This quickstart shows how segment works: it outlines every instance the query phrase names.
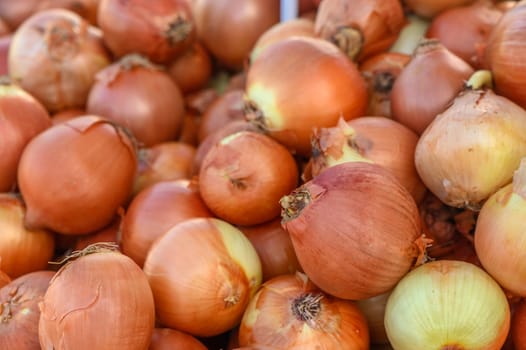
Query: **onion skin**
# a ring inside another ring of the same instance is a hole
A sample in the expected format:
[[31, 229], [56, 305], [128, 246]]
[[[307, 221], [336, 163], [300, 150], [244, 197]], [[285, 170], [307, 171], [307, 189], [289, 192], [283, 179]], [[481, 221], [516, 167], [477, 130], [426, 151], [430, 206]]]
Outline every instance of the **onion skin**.
[[82, 250], [86, 248], [90, 245], [102, 242], [119, 244], [120, 242], [121, 227], [122, 219], [121, 215], [117, 215], [114, 219], [109, 225], [98, 231], [94, 233], [87, 235], [82, 235], [76, 239], [75, 243], [73, 247], [73, 251]]
[[198, 340], [194, 337], [185, 333], [181, 332], [177, 330], [166, 328], [155, 328], [153, 332], [152, 339], [148, 350], [170, 350], [174, 349], [197, 350], [207, 350], [207, 348]]
[[516, 308], [512, 317], [511, 324], [511, 334], [515, 348], [515, 350], [526, 350], [526, 301], [523, 300]]
[[117, 251], [100, 251], [81, 257], [64, 265], [54, 276], [40, 305], [39, 340], [43, 349], [90, 349], [107, 350], [121, 348], [143, 350], [148, 347], [153, 332], [155, 320], [153, 296], [144, 272], [130, 259]]
[[329, 127], [335, 125], [340, 117], [349, 120], [363, 115], [367, 107], [367, 92], [366, 85], [357, 68], [337, 47], [324, 40], [305, 37], [292, 37], [269, 46], [248, 69], [246, 90], [247, 108], [247, 118], [292, 151], [303, 156], [309, 156], [311, 152], [310, 139], [314, 127]]
[[404, 4], [412, 11], [418, 15], [427, 19], [431, 19], [439, 14], [445, 10], [473, 3], [476, 0], [404, 0]]
[[24, 150], [19, 164], [18, 181], [21, 193], [27, 207], [25, 223], [28, 228], [47, 228], [61, 234], [84, 234], [93, 232], [110, 223], [117, 211], [127, 200], [131, 192], [137, 165], [137, 158], [134, 146], [128, 135], [117, 125], [97, 116], [84, 116], [53, 126], [33, 138]]
[[1, 269], [0, 272], [0, 288], [1, 288], [11, 282], [11, 278], [4, 272]]
[[[281, 200], [283, 224], [290, 235], [300, 264], [307, 275], [320, 289], [339, 298], [355, 300], [365, 299], [387, 292], [407, 273], [414, 263], [419, 253], [415, 242], [421, 234], [421, 224], [417, 206], [408, 191], [386, 170], [379, 165], [362, 162], [347, 162], [330, 167], [308, 182], [301, 186]], [[364, 216], [369, 220], [363, 221]]]
[[66, 109], [56, 113], [51, 116], [51, 121], [53, 125], [66, 121], [67, 121], [73, 118], [82, 116], [87, 115], [86, 111], [84, 109], [76, 108], [72, 108], [70, 109]]
[[[458, 96], [449, 108], [439, 115], [435, 119], [421, 136], [415, 150], [415, 164], [420, 177], [428, 189], [447, 205], [475, 210], [479, 210], [483, 202], [492, 194], [512, 180], [513, 172], [518, 168], [521, 158], [526, 156], [526, 140], [523, 136], [526, 132], [526, 111], [506, 98], [497, 95], [491, 91], [467, 90]], [[450, 157], [455, 153], [455, 159]]]
[[385, 324], [388, 337], [394, 349], [418, 350], [445, 349], [501, 349], [506, 339], [510, 326], [510, 309], [505, 294], [497, 283], [482, 269], [472, 264], [460, 261], [442, 260], [427, 263], [414, 269], [401, 280], [389, 297], [386, 308]]
[[357, 301], [356, 304], [367, 320], [371, 344], [388, 344], [389, 342], [385, 329], [384, 322], [385, 309], [390, 292], [390, 291], [387, 292], [374, 297]]
[[157, 318], [165, 326], [183, 331], [196, 336], [210, 337], [226, 332], [238, 324], [249, 301], [261, 284], [261, 266], [257, 253], [247, 238], [235, 227], [221, 220], [210, 218], [196, 218], [175, 225], [153, 244], [149, 252], [144, 266], [144, 270], [149, 280], [155, 300]]
[[184, 95], [196, 91], [205, 87], [212, 75], [212, 62], [209, 53], [199, 41], [195, 41], [192, 46], [188, 48], [172, 62], [168, 64], [168, 71], [178, 86]]
[[273, 278], [265, 283], [251, 301], [246, 310], [239, 329], [239, 344], [241, 348], [255, 349], [289, 349], [369, 349], [369, 336], [366, 319], [356, 305], [351, 301], [342, 300], [323, 293], [303, 274], [284, 275]]
[[0, 347], [3, 349], [27, 350], [40, 349], [38, 334], [38, 327], [40, 312], [38, 305], [42, 300], [47, 289], [48, 285], [55, 272], [42, 270], [32, 272], [19, 277], [8, 284], [0, 288]]
[[12, 34], [11, 34], [0, 37], [0, 75], [8, 75], [8, 54], [10, 45], [12, 38]]

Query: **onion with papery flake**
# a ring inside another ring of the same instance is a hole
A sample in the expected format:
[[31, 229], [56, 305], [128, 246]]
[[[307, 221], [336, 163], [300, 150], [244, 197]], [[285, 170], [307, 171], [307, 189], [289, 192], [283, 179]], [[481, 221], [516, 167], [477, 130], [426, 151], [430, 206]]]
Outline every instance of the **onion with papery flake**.
[[476, 349], [500, 349], [506, 339], [510, 326], [510, 309], [505, 295], [501, 288], [484, 270], [470, 263], [448, 260], [442, 260], [428, 263], [416, 268], [404, 277], [389, 296], [385, 313], [385, 324], [387, 335], [394, 350]]
[[337, 297], [355, 300], [369, 298], [388, 291], [406, 274], [416, 261], [420, 253], [417, 242], [421, 234], [421, 223], [417, 207], [414, 200], [408, 192], [393, 175], [379, 165], [362, 162], [347, 162], [330, 167], [311, 180], [281, 199], [283, 225], [290, 234], [299, 262], [305, 272], [314, 283], [324, 291]]
[[193, 350], [207, 350], [207, 348], [198, 340], [194, 337], [190, 335], [180, 331], [168, 328], [155, 328], [153, 332], [152, 339], [148, 350], [172, 350], [176, 349]]
[[0, 288], [0, 348], [7, 350], [29, 350], [40, 349], [38, 330], [39, 319], [40, 315], [39, 304], [43, 299], [44, 295], [55, 272], [41, 270], [28, 273], [12, 281], [8, 284]]
[[245, 312], [239, 328], [239, 345], [248, 349], [292, 349], [296, 350], [305, 349], [323, 349], [364, 350], [369, 349], [369, 334], [365, 317], [354, 302], [336, 298], [325, 293], [319, 289], [303, 273], [298, 273], [276, 277], [263, 284], [248, 306]]
[[27, 208], [25, 223], [29, 228], [47, 228], [62, 234], [86, 234], [100, 229], [110, 223], [119, 208], [124, 205], [131, 193], [137, 166], [137, 157], [133, 141], [121, 126], [97, 116], [83, 116], [52, 126], [32, 139], [22, 154], [18, 170], [18, 181], [21, 193]]
[[151, 340], [155, 322], [155, 311], [153, 295], [144, 272], [129, 258], [117, 251], [113, 246], [101, 244], [89, 247], [70, 256], [69, 259], [77, 258], [68, 262], [57, 272], [51, 281], [40, 306], [39, 337], [42, 349], [114, 350], [121, 348], [129, 350], [143, 350], [147, 348]]
[[196, 336], [214, 336], [230, 330], [239, 323], [250, 298], [254, 296], [261, 283], [261, 265], [256, 250], [240, 230], [222, 220], [210, 218], [197, 218], [188, 220], [174, 226], [154, 243], [149, 252], [145, 262], [144, 268], [154, 295], [157, 317], [164, 326], [180, 330]]
[[337, 47], [325, 40], [305, 37], [294, 37], [282, 40], [270, 46], [252, 63], [247, 73], [246, 96], [247, 101], [246, 114], [248, 119], [291, 150], [303, 156], [309, 156], [311, 151], [310, 139], [314, 127], [327, 127], [335, 125], [340, 117], [349, 120], [363, 115], [367, 107], [367, 92], [366, 85], [357, 68]]

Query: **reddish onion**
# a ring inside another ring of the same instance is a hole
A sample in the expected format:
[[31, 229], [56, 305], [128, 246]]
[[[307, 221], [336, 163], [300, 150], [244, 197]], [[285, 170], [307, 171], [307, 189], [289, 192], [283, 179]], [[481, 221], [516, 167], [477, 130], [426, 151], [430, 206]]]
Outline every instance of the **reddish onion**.
[[152, 338], [148, 350], [172, 350], [176, 349], [193, 350], [207, 350], [207, 348], [198, 340], [194, 337], [190, 335], [180, 331], [174, 329], [166, 328], [155, 328], [153, 332]]
[[204, 47], [199, 41], [196, 41], [173, 61], [168, 66], [168, 71], [178, 86], [184, 95], [198, 90], [205, 87], [209, 80], [212, 74], [212, 62], [209, 54]]
[[87, 115], [86, 111], [84, 109], [76, 108], [69, 108], [71, 109], [66, 109], [56, 113], [51, 116], [51, 121], [53, 125], [67, 121], [76, 117]]
[[286, 148], [268, 136], [256, 132], [242, 131], [226, 137], [212, 147], [203, 160], [199, 174], [199, 190], [204, 201], [214, 214], [232, 224], [245, 225], [256, 225], [279, 217], [280, 212], [279, 199], [294, 189], [298, 183], [298, 170], [295, 160]]
[[194, 147], [197, 147], [199, 142], [198, 139], [198, 132], [200, 121], [200, 116], [195, 114], [191, 111], [187, 111], [184, 116], [181, 128], [177, 141], [188, 144]]
[[102, 242], [113, 243], [120, 243], [120, 234], [122, 218], [121, 215], [117, 215], [110, 224], [94, 233], [87, 235], [83, 235], [77, 238], [75, 243], [72, 249], [75, 251], [82, 250], [90, 245]]
[[12, 34], [11, 34], [0, 37], [0, 75], [8, 75], [8, 53], [12, 38]]
[[208, 135], [224, 126], [228, 123], [235, 121], [244, 119], [244, 91], [241, 89], [235, 89], [224, 93], [213, 102], [210, 105], [204, 112], [201, 118], [198, 136], [199, 142], [202, 142]]
[[184, 115], [184, 100], [180, 90], [168, 74], [160, 67], [154, 65], [144, 57], [132, 54], [124, 57], [97, 73], [96, 81], [90, 91], [87, 104], [87, 112], [91, 114], [100, 115], [116, 122], [130, 130], [142, 146], [149, 147], [161, 142], [174, 140], [180, 131]]
[[469, 4], [476, 0], [404, 0], [404, 4], [413, 12], [422, 17], [428, 18], [432, 18], [436, 16], [440, 13], [448, 9], [449, 9]]
[[515, 350], [526, 350], [526, 300], [523, 300], [516, 308], [512, 316], [511, 323], [511, 334], [515, 348]]
[[329, 127], [335, 125], [340, 117], [349, 120], [363, 115], [367, 107], [367, 92], [365, 83], [355, 65], [334, 45], [324, 40], [305, 37], [295, 37], [285, 39], [268, 47], [248, 69], [246, 93], [247, 104], [246, 111], [247, 118], [291, 150], [306, 157], [311, 153], [310, 139], [314, 127]]
[[401, 278], [409, 271], [419, 254], [417, 240], [421, 234], [421, 224], [417, 207], [412, 197], [393, 175], [379, 165], [362, 162], [347, 162], [330, 167], [311, 180], [281, 199], [283, 225], [290, 234], [298, 259], [303, 269], [312, 281], [325, 292], [340, 298], [357, 300], [372, 297], [392, 289]]
[[[11, 282], [11, 278], [4, 272], [0, 269], [0, 288], [1, 288]], [[1, 259], [0, 261], [0, 268], [1, 266]]]
[[235, 227], [221, 220], [210, 218], [194, 218], [175, 225], [152, 245], [145, 262], [144, 270], [148, 278], [155, 298], [156, 314], [161, 324], [198, 336], [213, 336], [228, 331], [238, 324], [250, 299], [255, 294], [261, 283], [261, 265], [256, 251], [247, 238]]
[[14, 34], [10, 45], [8, 61], [9, 76], [45, 105], [50, 112], [73, 107], [83, 107], [86, 102], [90, 88], [94, 81], [96, 73], [110, 63], [110, 59], [102, 41], [102, 35], [101, 31], [84, 20], [78, 15], [68, 10], [54, 9], [39, 12], [27, 19]]
[[38, 326], [40, 314], [39, 304], [43, 299], [49, 283], [55, 272], [42, 270], [28, 273], [12, 281], [8, 284], [0, 288], [0, 348], [5, 349], [27, 350], [40, 349], [38, 333]]
[[110, 223], [117, 211], [126, 201], [130, 195], [137, 166], [137, 156], [131, 139], [118, 125], [96, 116], [83, 116], [53, 126], [32, 139], [23, 151], [18, 170], [18, 181], [21, 193], [27, 206], [25, 224], [31, 228], [48, 228], [62, 234], [83, 234], [95, 231]]
[[321, 38], [331, 41], [337, 46], [352, 60], [358, 61], [387, 50], [396, 40], [405, 23], [404, 14], [400, 0], [324, 0], [320, 4], [316, 14], [315, 31]]
[[104, 41], [114, 55], [118, 58], [133, 53], [144, 55], [154, 62], [161, 63], [167, 63], [174, 59], [192, 44], [195, 32], [191, 9], [186, 0], [129, 0], [125, 1], [117, 0], [101, 0], [98, 11], [97, 23], [104, 33]]
[[265, 283], [251, 301], [246, 310], [239, 329], [239, 344], [250, 349], [264, 349], [268, 347], [274, 349], [323, 349], [362, 350], [369, 349], [369, 334], [366, 319], [358, 307], [352, 301], [342, 300], [331, 296], [321, 291], [304, 274], [298, 273], [294, 275], [283, 275], [270, 280]]
[[134, 260], [139, 266], [143, 266], [144, 261], [152, 243], [174, 225], [190, 218], [203, 217], [208, 217], [212, 215], [202, 200], [196, 187], [189, 180], [179, 180], [177, 181], [160, 182], [145, 189], [136, 195], [130, 204], [122, 222], [121, 248], [123, 252]]
[[155, 321], [153, 296], [146, 277], [142, 270], [129, 258], [108, 246], [91, 246], [69, 257], [78, 259], [69, 262], [60, 269], [52, 279], [40, 305], [39, 338], [42, 349], [89, 349], [106, 350], [122, 348], [130, 350], [145, 350], [150, 343]]

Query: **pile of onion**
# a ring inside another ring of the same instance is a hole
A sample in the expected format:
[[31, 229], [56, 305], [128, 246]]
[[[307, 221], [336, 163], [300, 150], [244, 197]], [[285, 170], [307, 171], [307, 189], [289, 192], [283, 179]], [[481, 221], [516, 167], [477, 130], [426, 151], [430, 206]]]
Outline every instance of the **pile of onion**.
[[207, 348], [198, 340], [194, 337], [190, 335], [180, 331], [168, 328], [155, 328], [152, 337], [148, 350], [169, 350], [174, 349], [197, 350], [206, 350]]

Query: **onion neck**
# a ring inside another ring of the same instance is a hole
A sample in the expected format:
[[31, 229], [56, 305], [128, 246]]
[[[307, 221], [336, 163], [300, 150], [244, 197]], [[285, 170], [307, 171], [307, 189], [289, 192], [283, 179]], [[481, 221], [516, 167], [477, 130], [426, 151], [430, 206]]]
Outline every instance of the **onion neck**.
[[493, 79], [491, 71], [487, 70], [478, 70], [473, 73], [470, 77], [466, 83], [466, 88], [473, 90], [481, 90], [484, 88], [493, 89]]
[[49, 54], [53, 60], [62, 61], [73, 58], [78, 50], [78, 45], [75, 32], [71, 25], [67, 24], [60, 24], [51, 27], [45, 34], [45, 40]]
[[187, 39], [190, 35], [193, 29], [192, 23], [182, 16], [177, 16], [177, 18], [168, 24], [167, 30], [163, 33], [165, 37], [171, 46], [174, 46], [183, 41]]
[[363, 42], [364, 39], [361, 31], [355, 28], [345, 26], [347, 27], [341, 27], [330, 39], [330, 41], [340, 48], [350, 59], [354, 61], [362, 50]]
[[311, 196], [308, 190], [300, 188], [296, 190], [290, 195], [285, 196], [281, 198], [280, 203], [282, 210], [281, 215], [284, 223], [295, 218], [299, 216], [301, 212], [311, 201]]
[[321, 310], [321, 301], [324, 295], [320, 294], [307, 293], [300, 296], [294, 299], [291, 304], [291, 310], [296, 319], [303, 322], [307, 323], [310, 327], [314, 328], [315, 322]]
[[258, 131], [267, 132], [268, 130], [267, 121], [262, 111], [255, 102], [248, 100], [244, 102], [243, 112], [246, 120], [256, 127]]
[[50, 264], [55, 264], [60, 265], [75, 259], [81, 257], [96, 253], [105, 253], [118, 252], [119, 248], [118, 244], [111, 242], [99, 242], [87, 246], [87, 247], [81, 250], [74, 251], [69, 254], [62, 259], [56, 262], [50, 262]]
[[395, 77], [391, 72], [385, 71], [375, 74], [373, 80], [373, 85], [374, 91], [385, 94], [388, 94], [392, 89], [393, 85], [395, 81]]
[[515, 172], [513, 178], [513, 192], [519, 195], [526, 200], [526, 158], [522, 158], [519, 168]]

